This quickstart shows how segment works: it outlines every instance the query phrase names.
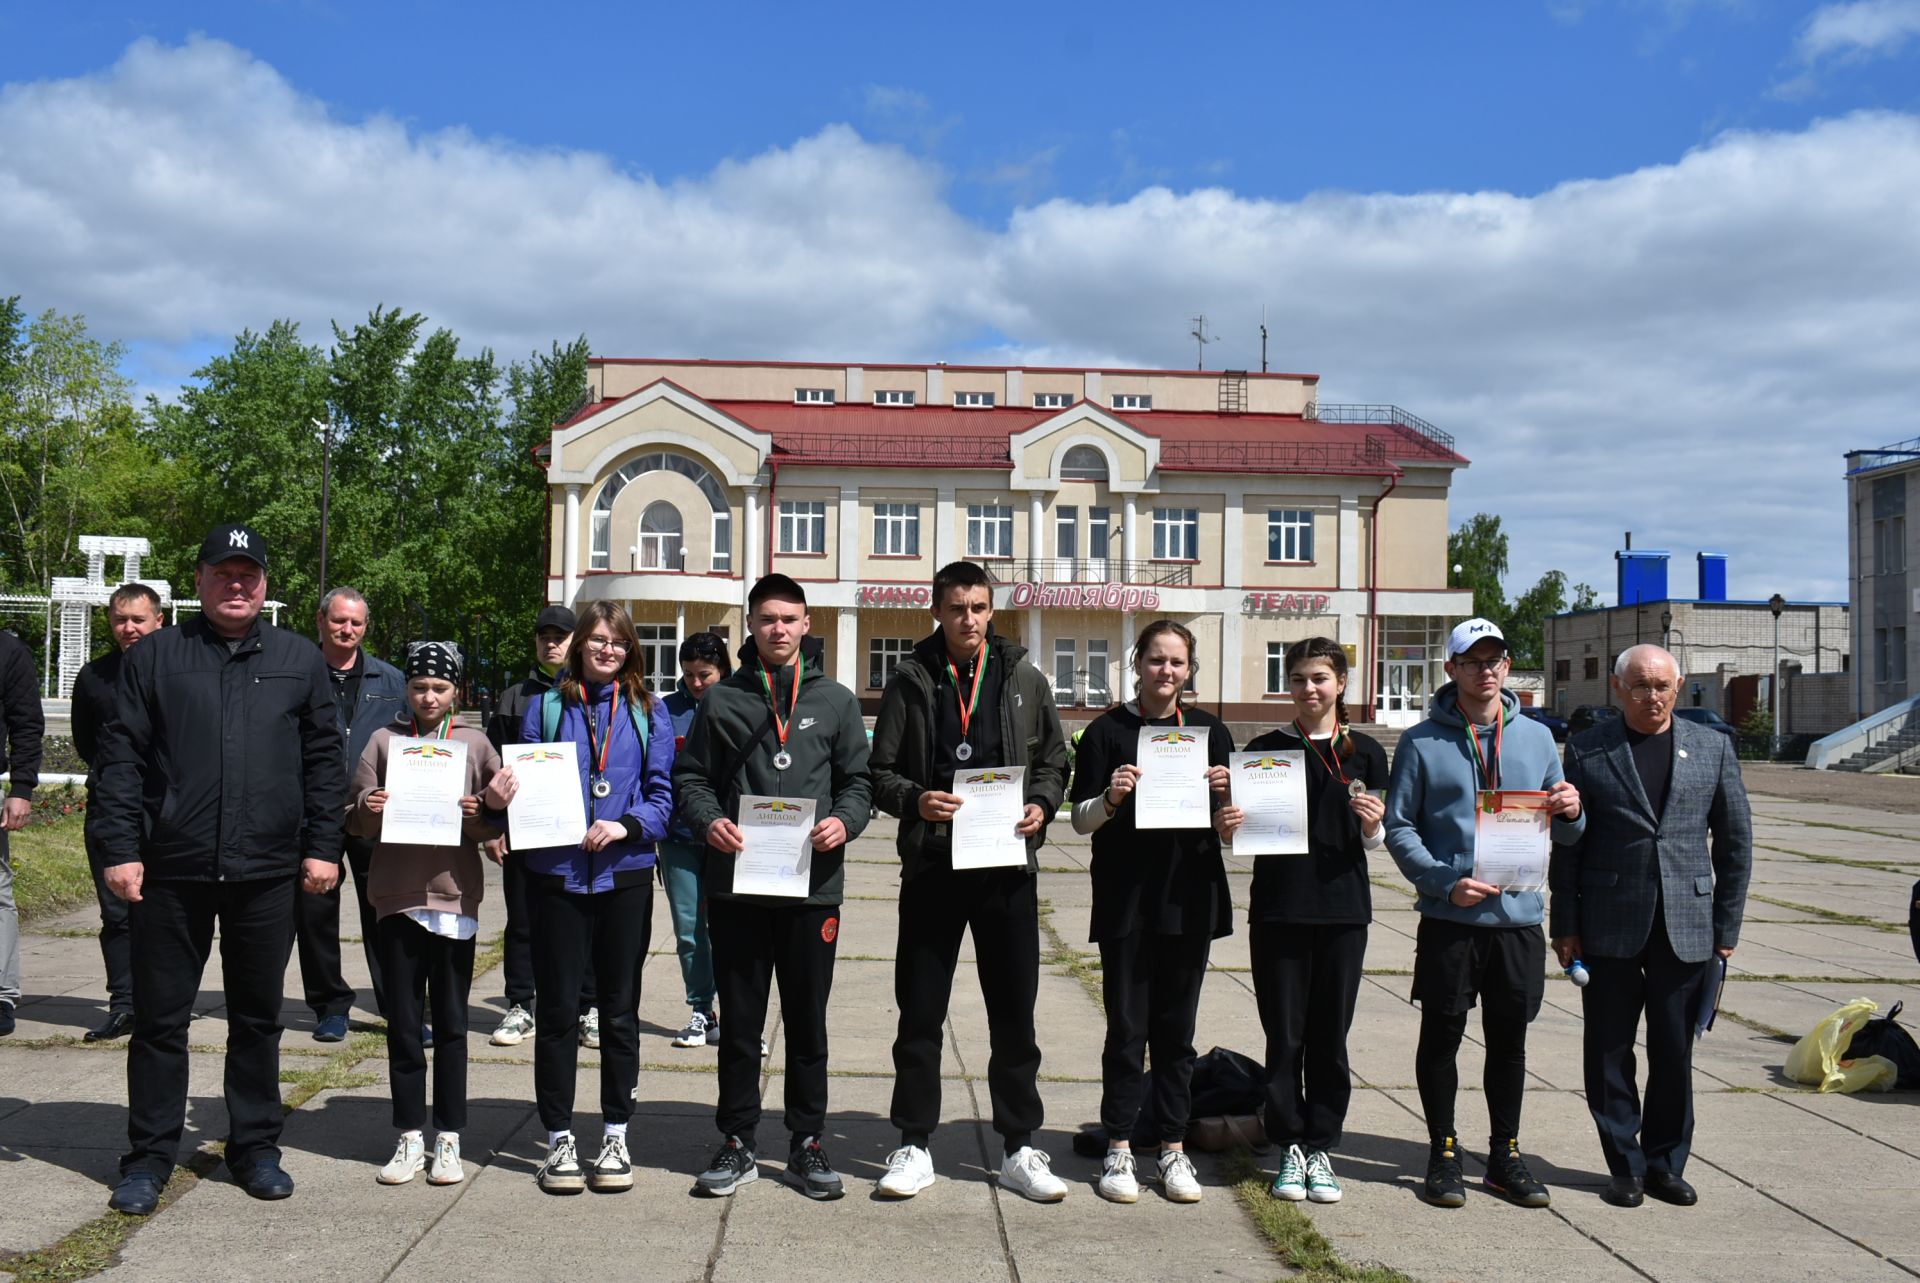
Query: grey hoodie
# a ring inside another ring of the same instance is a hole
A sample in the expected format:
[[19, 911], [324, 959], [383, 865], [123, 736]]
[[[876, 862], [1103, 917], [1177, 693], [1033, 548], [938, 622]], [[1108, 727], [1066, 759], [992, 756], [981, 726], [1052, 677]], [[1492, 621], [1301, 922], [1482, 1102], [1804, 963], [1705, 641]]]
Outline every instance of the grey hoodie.
[[[1403, 874], [1418, 889], [1416, 907], [1422, 914], [1476, 926], [1500, 927], [1537, 925], [1544, 919], [1544, 897], [1540, 891], [1510, 892], [1462, 909], [1449, 899], [1454, 883], [1473, 872], [1477, 767], [1467, 742], [1468, 724], [1458, 708], [1456, 686], [1450, 682], [1433, 695], [1427, 720], [1403, 734], [1394, 754], [1385, 820], [1387, 846]], [[1510, 692], [1503, 691], [1499, 785], [1510, 790], [1547, 790], [1564, 779], [1552, 734], [1543, 726], [1517, 714], [1518, 702]], [[1552, 821], [1552, 840], [1557, 845], [1573, 845], [1585, 829], [1585, 812], [1571, 822], [1557, 817]], [[1484, 757], [1492, 758], [1494, 727], [1477, 728]]]

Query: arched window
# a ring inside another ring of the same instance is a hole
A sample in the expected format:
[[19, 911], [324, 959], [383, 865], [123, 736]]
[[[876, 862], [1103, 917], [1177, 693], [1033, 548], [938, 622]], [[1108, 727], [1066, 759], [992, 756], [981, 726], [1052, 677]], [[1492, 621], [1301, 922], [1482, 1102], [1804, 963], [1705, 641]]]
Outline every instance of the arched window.
[[1063, 480], [1106, 482], [1109, 476], [1106, 457], [1101, 451], [1091, 445], [1077, 445], [1067, 451], [1061, 462], [1061, 476]]
[[683, 456], [662, 451], [635, 457], [610, 475], [596, 496], [591, 513], [589, 569], [610, 570], [611, 514], [616, 499], [627, 485], [650, 472], [669, 471], [692, 480], [708, 500], [712, 513], [711, 571], [724, 573], [731, 570], [731, 509], [724, 491], [717, 479], [702, 464]]
[[638, 569], [661, 569], [678, 571], [684, 569], [682, 554], [683, 542], [683, 527], [681, 513], [672, 502], [661, 500], [649, 504], [642, 514], [639, 527], [639, 550]]

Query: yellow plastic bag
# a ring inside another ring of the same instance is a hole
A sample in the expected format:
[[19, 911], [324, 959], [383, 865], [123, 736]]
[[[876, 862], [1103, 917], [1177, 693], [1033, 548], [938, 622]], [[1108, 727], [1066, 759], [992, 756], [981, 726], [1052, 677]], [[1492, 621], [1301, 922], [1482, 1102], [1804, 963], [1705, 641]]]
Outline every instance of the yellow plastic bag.
[[1880, 1055], [1847, 1060], [1840, 1058], [1855, 1034], [1879, 1008], [1876, 1002], [1859, 997], [1840, 1006], [1822, 1020], [1796, 1044], [1786, 1058], [1784, 1073], [1795, 1081], [1816, 1085], [1820, 1092], [1854, 1093], [1865, 1090], [1892, 1090], [1898, 1078], [1898, 1066]]

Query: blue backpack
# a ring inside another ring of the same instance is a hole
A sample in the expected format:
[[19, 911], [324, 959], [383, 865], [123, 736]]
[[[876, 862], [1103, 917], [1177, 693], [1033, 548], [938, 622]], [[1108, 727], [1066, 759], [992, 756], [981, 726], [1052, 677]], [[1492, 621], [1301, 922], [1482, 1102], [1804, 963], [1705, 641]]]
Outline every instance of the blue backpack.
[[[562, 715], [562, 694], [556, 685], [544, 692], [541, 697], [541, 726], [543, 742], [553, 742], [558, 731]], [[644, 760], [649, 741], [649, 719], [638, 704], [629, 701], [627, 705], [634, 729], [641, 745]]]

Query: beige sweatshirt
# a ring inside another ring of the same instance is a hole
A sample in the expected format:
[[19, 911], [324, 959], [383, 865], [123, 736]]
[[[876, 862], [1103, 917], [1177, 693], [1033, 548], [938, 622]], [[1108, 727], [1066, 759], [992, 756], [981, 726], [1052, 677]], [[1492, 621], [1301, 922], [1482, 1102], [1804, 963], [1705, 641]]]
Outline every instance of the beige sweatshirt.
[[[484, 881], [479, 844], [500, 832], [478, 816], [464, 820], [462, 843], [456, 846], [423, 846], [377, 843], [371, 861], [368, 896], [379, 917], [415, 909], [452, 912], [475, 918], [483, 895]], [[356, 767], [349, 791], [348, 832], [377, 840], [381, 830], [381, 815], [366, 808], [365, 799], [385, 781], [388, 754], [393, 738], [412, 736], [411, 717], [404, 717], [374, 733]], [[497, 752], [480, 729], [456, 726], [449, 737], [463, 743], [467, 750], [465, 795], [480, 795], [502, 764]]]

